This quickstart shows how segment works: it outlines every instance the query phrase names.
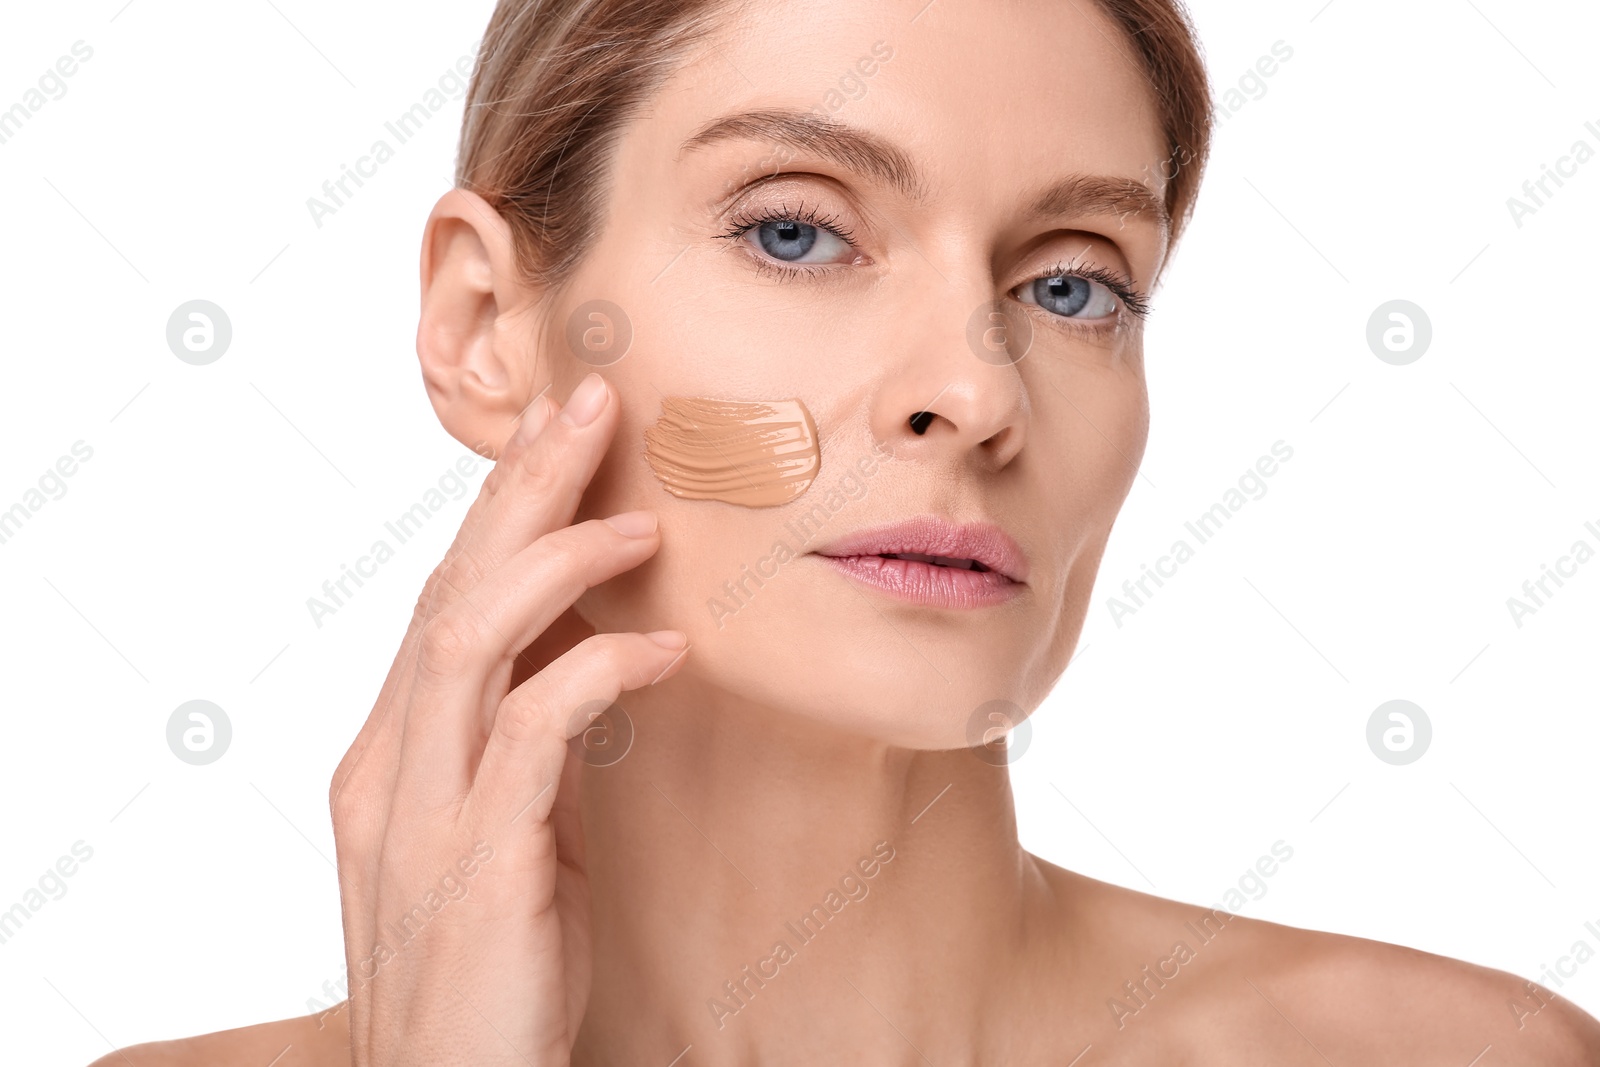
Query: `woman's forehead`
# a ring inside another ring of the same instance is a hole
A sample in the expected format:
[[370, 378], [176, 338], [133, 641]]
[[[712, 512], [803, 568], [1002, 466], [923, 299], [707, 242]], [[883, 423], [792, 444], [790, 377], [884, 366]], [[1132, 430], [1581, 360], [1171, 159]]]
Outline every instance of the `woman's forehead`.
[[[793, 0], [781, 3], [733, 6], [685, 63], [666, 80], [648, 112], [652, 154], [676, 153], [705, 129], [740, 113], [773, 110], [802, 111], [873, 135], [948, 178], [965, 173], [992, 181], [1012, 171], [1033, 178], [1040, 170], [1104, 174], [1140, 180], [1160, 192], [1168, 151], [1149, 78], [1122, 32], [1095, 4], [1044, 0], [952, 0], [866, 3], [861, 0]], [[751, 141], [768, 135], [751, 128]]]

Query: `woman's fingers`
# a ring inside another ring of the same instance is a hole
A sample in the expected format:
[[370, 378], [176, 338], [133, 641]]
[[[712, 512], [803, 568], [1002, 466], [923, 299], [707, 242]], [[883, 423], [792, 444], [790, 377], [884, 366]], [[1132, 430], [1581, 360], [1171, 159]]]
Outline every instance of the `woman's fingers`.
[[[477, 542], [494, 500], [508, 482], [507, 472], [523, 468], [516, 461], [496, 464], [487, 477], [444, 558], [430, 576], [418, 598], [404, 638], [367, 719], [331, 778], [329, 797], [335, 831], [341, 893], [342, 920], [348, 953], [363, 945], [370, 947], [375, 935], [375, 910], [382, 842], [387, 831], [399, 765], [405, 713], [410, 701], [417, 650], [424, 625], [434, 614], [440, 586], [451, 572], [460, 573], [457, 557]], [[562, 410], [552, 397], [540, 396], [523, 411], [517, 432], [502, 454], [526, 456], [530, 445]], [[353, 1043], [364, 1046], [371, 1025], [369, 998], [351, 996], [351, 1030]], [[354, 981], [356, 959], [348, 959]]]
[[[498, 485], [504, 481], [499, 463], [490, 472], [456, 534], [451, 546], [423, 587], [406, 632], [369, 715], [332, 776], [328, 797], [335, 830], [342, 921], [347, 949], [347, 964], [352, 980], [358, 980], [353, 946], [371, 946], [377, 925], [374, 913], [381, 844], [388, 824], [399, 763], [405, 711], [409, 701], [420, 633], [433, 613], [435, 590], [455, 556], [470, 544], [483, 523]], [[560, 409], [553, 399], [541, 395], [523, 411], [518, 433], [522, 442], [532, 442]], [[366, 1046], [371, 1021], [369, 999], [352, 995], [350, 1001], [352, 1042], [360, 1049]]]
[[[432, 617], [455, 597], [454, 587], [473, 585], [497, 560], [499, 550], [490, 546], [508, 541], [503, 531], [486, 540], [482, 531], [497, 524], [491, 516], [506, 512], [505, 496], [528, 491], [526, 476], [531, 448], [562, 409], [549, 397], [540, 397], [528, 406], [499, 463], [492, 469], [462, 524], [451, 547], [424, 585], [403, 641], [370, 714], [336, 770], [330, 785], [330, 808], [340, 808], [339, 797], [356, 777], [364, 789], [387, 797], [392, 793], [399, 766], [399, 754], [421, 632]], [[352, 799], [343, 804], [349, 836], [364, 850], [374, 853], [383, 831], [388, 809]], [[606, 432], [600, 443], [567, 440], [567, 444], [589, 444], [592, 455], [575, 457], [587, 469], [583, 475], [585, 485], [609, 438], [607, 419], [599, 418], [589, 425]], [[551, 465], [573, 460], [570, 449], [545, 451]], [[609, 406], [609, 388], [601, 379], [603, 409]]]
[[[497, 465], [486, 478], [444, 557], [427, 580], [417, 600], [409, 626], [372, 709], [354, 741], [336, 769], [330, 784], [330, 806], [334, 804], [354, 769], [366, 759], [377, 735], [389, 724], [387, 745], [372, 754], [372, 761], [386, 768], [377, 778], [390, 782], [398, 762], [400, 727], [398, 719], [405, 709], [403, 700], [396, 706], [395, 695], [409, 689], [417, 641], [421, 630], [433, 613], [434, 589], [454, 558], [471, 540], [483, 521], [495, 492], [494, 484], [505, 480], [496, 474], [502, 469]], [[522, 413], [518, 432], [531, 442], [558, 411], [557, 405], [548, 397], [540, 396]]]
[[490, 826], [515, 821], [534, 826], [543, 822], [551, 811], [567, 748], [566, 741], [590, 725], [581, 708], [605, 709], [624, 691], [645, 687], [677, 673], [689, 649], [680, 631], [659, 631], [651, 634], [623, 633], [600, 634], [584, 640], [513, 691], [500, 703], [467, 804], [473, 824]]
[[616, 412], [608, 382], [592, 373], [575, 389], [566, 410], [544, 396], [529, 405], [499, 461], [486, 478], [445, 557], [424, 585], [402, 646], [372, 712], [336, 772], [330, 793], [338, 793], [357, 765], [369, 761], [369, 750], [380, 735], [385, 739], [380, 751], [370, 752], [371, 772], [377, 785], [392, 784], [397, 771], [401, 720], [407, 702], [392, 699], [409, 689], [422, 630], [435, 615], [510, 556], [543, 534], [569, 521], [614, 432]]
[[574, 391], [560, 415], [550, 420], [531, 440], [516, 438], [484, 482], [487, 499], [481, 520], [450, 559], [433, 591], [432, 610], [436, 615], [501, 564], [538, 538], [569, 523], [611, 440], [619, 415], [610, 384], [592, 372]]
[[[459, 1005], [430, 1000], [441, 974], [466, 980], [466, 995], [483, 1004], [511, 997], [495, 1014], [521, 1026], [518, 1044], [529, 1049], [559, 1037], [567, 1048], [587, 990], [587, 924], [572, 897], [582, 874], [571, 796], [563, 798], [564, 835], [547, 820], [560, 788], [567, 737], [588, 726], [582, 707], [608, 707], [620, 692], [670, 676], [685, 656], [682, 635], [605, 634], [582, 641], [510, 695], [505, 693], [514, 657], [543, 634], [586, 590], [647, 560], [660, 546], [653, 515], [640, 513], [569, 525], [615, 433], [620, 409], [609, 383], [591, 374], [562, 408], [543, 398], [531, 405], [469, 510], [448, 553], [427, 582], [377, 702], [330, 782], [351, 993], [351, 1041], [355, 1063], [388, 1062], [390, 1045], [434, 1024], [459, 1031]], [[543, 900], [514, 945], [494, 922], [431, 924], [422, 933], [428, 950], [387, 956], [382, 974], [360, 968], [384, 936], [377, 919], [409, 908], [419, 892], [418, 873], [480, 841], [504, 840], [508, 854], [478, 886], [488, 916], [519, 914], [528, 909], [530, 876]], [[550, 908], [556, 884], [566, 885], [563, 906]], [[571, 944], [563, 940], [562, 923], [572, 930]]]
[[606, 520], [592, 520], [550, 532], [512, 557], [471, 591], [463, 593], [424, 626], [418, 644], [410, 704], [406, 713], [395, 799], [429, 808], [465, 794], [483, 748], [489, 724], [482, 721], [483, 696], [492, 674], [564, 612], [586, 590], [645, 561], [660, 546], [654, 514], [635, 511]]

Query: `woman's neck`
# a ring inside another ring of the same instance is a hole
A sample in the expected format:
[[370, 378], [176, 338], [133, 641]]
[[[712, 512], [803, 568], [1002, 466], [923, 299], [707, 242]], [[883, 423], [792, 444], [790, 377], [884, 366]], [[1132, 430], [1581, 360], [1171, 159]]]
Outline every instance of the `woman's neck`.
[[674, 685], [624, 695], [635, 734], [626, 756], [611, 765], [584, 768], [583, 805], [596, 963], [590, 1006], [575, 1062], [668, 1063], [691, 1043], [693, 1064], [780, 1062], [806, 1043], [804, 1059], [838, 1046], [871, 1063], [917, 1062], [916, 1034], [979, 1033], [1017, 974], [1030, 919], [1048, 902], [1044, 880], [1018, 843], [1008, 776], [967, 751], [916, 752], [877, 745], [769, 709], [735, 707], [674, 680]]

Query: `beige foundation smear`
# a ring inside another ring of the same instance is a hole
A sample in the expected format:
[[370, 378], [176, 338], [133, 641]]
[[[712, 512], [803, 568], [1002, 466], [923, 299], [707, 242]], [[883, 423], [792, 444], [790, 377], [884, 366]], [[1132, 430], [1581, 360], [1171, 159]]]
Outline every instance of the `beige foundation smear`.
[[821, 462], [816, 429], [811, 413], [798, 399], [753, 402], [675, 397], [662, 399], [662, 417], [645, 431], [646, 456], [654, 473], [669, 493], [685, 499], [713, 500], [750, 507], [768, 507], [783, 504], [805, 493], [815, 478]]

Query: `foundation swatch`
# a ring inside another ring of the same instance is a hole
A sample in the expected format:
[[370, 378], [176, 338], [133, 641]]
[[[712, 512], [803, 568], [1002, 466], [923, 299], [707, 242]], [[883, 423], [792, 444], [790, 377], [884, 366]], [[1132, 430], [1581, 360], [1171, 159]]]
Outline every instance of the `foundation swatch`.
[[798, 399], [752, 402], [674, 397], [663, 399], [661, 418], [645, 431], [646, 456], [653, 471], [669, 493], [685, 499], [714, 500], [750, 507], [778, 506], [803, 495], [817, 475], [820, 459], [816, 428], [810, 412]]

